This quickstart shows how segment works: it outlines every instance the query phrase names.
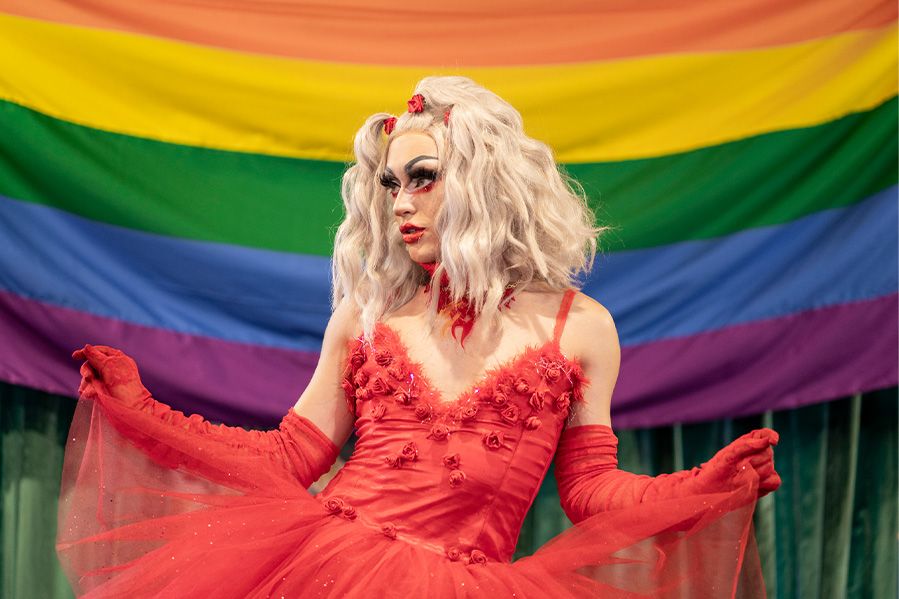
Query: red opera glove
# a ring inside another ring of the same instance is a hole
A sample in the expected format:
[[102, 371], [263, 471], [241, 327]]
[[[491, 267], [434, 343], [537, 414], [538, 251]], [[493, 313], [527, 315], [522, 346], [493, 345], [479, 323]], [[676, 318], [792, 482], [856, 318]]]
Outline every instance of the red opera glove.
[[618, 470], [617, 451], [618, 439], [610, 427], [603, 425], [581, 425], [563, 431], [555, 458], [555, 470], [562, 507], [572, 522], [578, 522], [596, 513], [636, 504], [700, 494], [727, 491], [750, 482], [753, 476], [758, 478], [758, 498], [780, 487], [781, 479], [774, 469], [772, 446], [778, 443], [778, 433], [768, 428], [757, 429], [740, 437], [717, 452], [713, 458], [699, 467], [654, 477]]
[[[100, 402], [109, 417], [125, 425], [127, 436], [153, 458], [173, 468], [184, 465], [208, 474], [213, 472], [234, 477], [239, 470], [233, 466], [240, 454], [263, 455], [306, 488], [331, 468], [339, 453], [339, 448], [309, 420], [290, 409], [281, 422], [278, 430], [261, 431], [210, 423], [197, 414], [188, 415], [154, 399], [142, 383], [134, 360], [119, 350], [111, 347], [86, 345], [73, 353], [73, 358], [86, 360], [81, 367], [82, 381], [78, 392], [82, 397]], [[206, 449], [200, 459], [189, 447], [197, 437], [203, 438]], [[147, 415], [153, 416], [150, 423], [140, 420]], [[247, 479], [246, 483], [251, 486], [255, 481]], [[162, 433], [158, 429], [160, 423], [164, 424]]]

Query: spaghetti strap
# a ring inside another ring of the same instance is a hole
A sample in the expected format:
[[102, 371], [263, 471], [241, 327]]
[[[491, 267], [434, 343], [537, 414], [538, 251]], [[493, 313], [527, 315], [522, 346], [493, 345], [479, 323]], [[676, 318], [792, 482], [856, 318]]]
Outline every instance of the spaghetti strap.
[[569, 310], [576, 292], [574, 289], [569, 289], [564, 293], [556, 319], [553, 337], [553, 341], [555, 345], [558, 345], [562, 334]]

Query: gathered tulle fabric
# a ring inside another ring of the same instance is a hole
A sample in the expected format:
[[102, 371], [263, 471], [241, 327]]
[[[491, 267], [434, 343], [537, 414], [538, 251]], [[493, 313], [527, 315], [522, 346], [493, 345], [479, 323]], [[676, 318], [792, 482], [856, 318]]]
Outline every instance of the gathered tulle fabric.
[[114, 397], [100, 381], [85, 381], [66, 448], [59, 512], [57, 553], [77, 595], [87, 597], [610, 597], [711, 598], [765, 596], [751, 528], [759, 481], [750, 476], [717, 490], [612, 509], [587, 516], [527, 557], [511, 562], [521, 525], [549, 468], [572, 405], [587, 382], [577, 362], [561, 354], [557, 340], [529, 349], [487, 374], [464, 395], [447, 402], [408, 355], [396, 332], [379, 325], [371, 345], [360, 338], [351, 342], [344, 379], [348, 402], [355, 415], [358, 439], [352, 456], [320, 494], [308, 493], [309, 477], [297, 474], [325, 469], [335, 449], [313, 424], [290, 409], [277, 439], [300, 436], [309, 440], [310, 457], [272, 445], [272, 435], [208, 423], [196, 415], [188, 418], [149, 397]]
[[[491, 595], [498, 597], [762, 597], [764, 589], [751, 530], [755, 490], [751, 484], [743, 488], [608, 511], [587, 518], [547, 543], [532, 556], [512, 562], [473, 563], [382, 526], [359, 515], [353, 520], [328, 510], [322, 497], [310, 495], [300, 483], [290, 479], [276, 463], [248, 454], [234, 458], [235, 472], [252, 473], [259, 484], [248, 490], [245, 481], [209, 480], [186, 468], [153, 459], [111, 422], [106, 406], [116, 400], [104, 398], [79, 401], [68, 442], [60, 508], [58, 554], [78, 597], [449, 597]], [[192, 444], [199, 450], [204, 443], [184, 429], [169, 430], [176, 452]], [[414, 511], [425, 506], [400, 495], [392, 498]]]

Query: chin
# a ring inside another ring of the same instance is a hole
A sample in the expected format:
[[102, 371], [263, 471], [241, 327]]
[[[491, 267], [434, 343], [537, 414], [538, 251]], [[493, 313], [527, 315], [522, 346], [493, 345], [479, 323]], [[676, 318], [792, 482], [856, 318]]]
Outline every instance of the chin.
[[437, 261], [437, 253], [432, 250], [426, 249], [424, 248], [420, 249], [413, 247], [407, 248], [407, 250], [410, 257], [415, 263], [428, 263]]

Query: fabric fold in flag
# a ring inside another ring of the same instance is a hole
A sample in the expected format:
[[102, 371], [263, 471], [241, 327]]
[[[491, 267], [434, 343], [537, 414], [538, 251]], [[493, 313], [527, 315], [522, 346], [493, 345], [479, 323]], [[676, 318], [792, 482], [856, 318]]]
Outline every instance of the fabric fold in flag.
[[[407, 92], [423, 75], [455, 73], [459, 70], [300, 61], [245, 54], [169, 41], [0, 16], [0, 97], [61, 119], [105, 130], [175, 143], [235, 151], [340, 161], [349, 159], [350, 140], [365, 117], [376, 112], [402, 110]], [[642, 158], [680, 152], [772, 131], [815, 125], [874, 107], [897, 93], [895, 25], [872, 30], [855, 31], [791, 45], [733, 52], [656, 56], [614, 61], [510, 68], [490, 67], [466, 69], [465, 74], [501, 95], [528, 116], [527, 132], [553, 146], [558, 161], [568, 163], [593, 162]], [[589, 115], [593, 118], [572, 119], [571, 114]]]

